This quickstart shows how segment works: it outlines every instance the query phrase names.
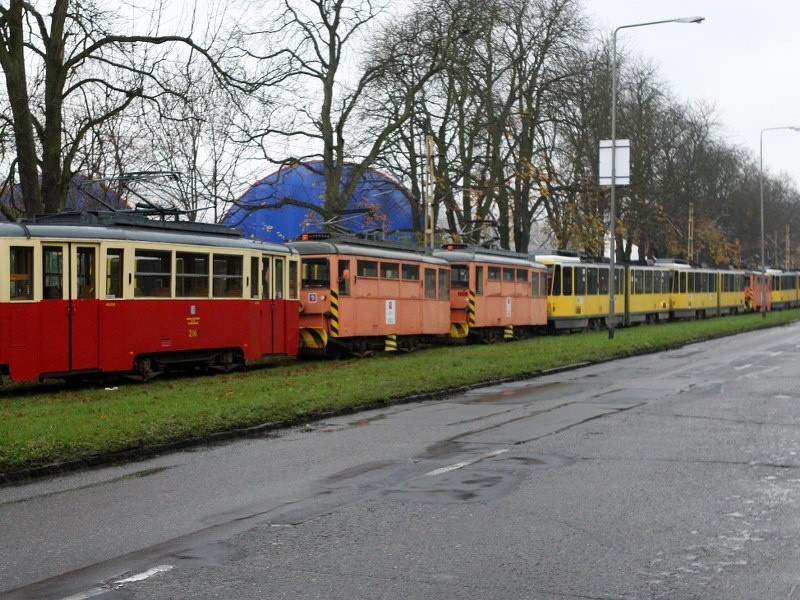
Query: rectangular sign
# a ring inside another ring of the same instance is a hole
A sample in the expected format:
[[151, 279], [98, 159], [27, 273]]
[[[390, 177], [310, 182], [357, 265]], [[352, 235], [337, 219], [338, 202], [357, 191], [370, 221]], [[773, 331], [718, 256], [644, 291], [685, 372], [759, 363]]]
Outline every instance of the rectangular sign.
[[615, 154], [615, 185], [630, 185], [630, 140], [626, 139], [616, 139], [616, 152], [612, 154], [612, 144], [612, 140], [601, 140], [599, 146], [599, 184], [605, 186], [610, 186], [612, 181], [612, 155]]
[[394, 325], [396, 320], [396, 300], [386, 300], [386, 312], [385, 310], [386, 324], [389, 325]]

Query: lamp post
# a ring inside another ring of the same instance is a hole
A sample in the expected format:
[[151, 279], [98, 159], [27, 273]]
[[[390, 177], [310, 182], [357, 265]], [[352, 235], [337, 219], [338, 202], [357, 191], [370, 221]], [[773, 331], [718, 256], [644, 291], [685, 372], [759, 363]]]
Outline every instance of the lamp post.
[[615, 300], [615, 230], [616, 208], [616, 114], [617, 78], [616, 59], [616, 45], [617, 33], [622, 29], [647, 26], [668, 23], [701, 23], [705, 18], [697, 16], [631, 24], [620, 26], [614, 29], [612, 37], [612, 95], [611, 118], [611, 174], [610, 197], [610, 216], [609, 225], [610, 247], [609, 297], [608, 335], [610, 340], [614, 338]]
[[762, 318], [766, 318], [766, 281], [765, 237], [764, 210], [763, 171], [763, 137], [765, 132], [779, 130], [791, 130], [800, 132], [800, 127], [794, 126], [780, 126], [762, 129], [760, 133], [760, 169], [759, 176], [760, 198], [760, 230], [761, 252], [761, 308]]

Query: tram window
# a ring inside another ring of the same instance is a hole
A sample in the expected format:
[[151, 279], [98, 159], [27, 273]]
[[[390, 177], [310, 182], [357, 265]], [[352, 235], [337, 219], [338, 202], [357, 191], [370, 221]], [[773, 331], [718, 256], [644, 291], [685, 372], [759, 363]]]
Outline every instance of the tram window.
[[259, 259], [256, 257], [251, 257], [250, 273], [251, 289], [251, 298], [259, 298]]
[[299, 292], [298, 288], [299, 280], [299, 261], [289, 261], [289, 299], [295, 300], [299, 298]]
[[330, 288], [330, 267], [328, 258], [323, 257], [321, 258], [304, 258], [301, 262], [301, 285], [303, 289], [314, 288]]
[[476, 272], [475, 289], [476, 295], [483, 295], [484, 281], [484, 266], [476, 266]]
[[654, 273], [651, 271], [644, 271], [644, 292], [647, 294], [652, 294], [654, 290], [653, 281], [653, 277]]
[[283, 257], [275, 260], [275, 299], [282, 299], [284, 296], [284, 261]]
[[123, 259], [123, 249], [108, 249], [106, 255], [106, 280], [105, 293], [107, 299], [121, 298], [123, 294], [123, 281], [122, 277]]
[[270, 287], [269, 274], [269, 257], [265, 256], [261, 256], [261, 298], [271, 298], [270, 293], [270, 289], [273, 289]]
[[94, 248], [77, 248], [77, 298], [82, 299], [91, 299], [95, 298], [96, 286], [96, 274], [95, 261], [96, 253]]
[[436, 286], [437, 282], [436, 275], [436, 270], [432, 269], [424, 268], [424, 279], [425, 297], [428, 299], [436, 299]]
[[561, 296], [561, 265], [556, 265], [554, 266], [549, 266], [548, 268], [549, 276], [551, 280], [552, 286], [551, 290], [553, 296]]
[[375, 261], [369, 261], [357, 260], [357, 275], [361, 277], [376, 278], [378, 277], [378, 263]]
[[213, 297], [242, 297], [243, 261], [243, 257], [234, 255], [213, 255]]
[[604, 268], [599, 270], [598, 275], [598, 291], [600, 295], [609, 295], [609, 269]]
[[679, 293], [686, 293], [687, 291], [687, 273], [680, 273], [678, 274], [679, 278]]
[[403, 264], [401, 268], [402, 279], [409, 281], [419, 281], [420, 276], [419, 273], [419, 265]]
[[586, 268], [587, 280], [587, 295], [598, 295], [598, 269], [594, 268]]
[[563, 288], [563, 296], [571, 296], [573, 292], [573, 267], [564, 267], [563, 270], [562, 282]]
[[655, 271], [653, 274], [653, 289], [654, 293], [665, 293], [664, 287], [664, 283], [663, 272], [659, 271]]
[[43, 246], [43, 299], [63, 299], [63, 251], [61, 247], [55, 246], [53, 247]]
[[625, 293], [624, 280], [625, 280], [624, 275], [621, 274], [625, 272], [621, 269], [615, 269], [614, 278], [614, 287], [615, 295], [622, 295]]
[[209, 277], [209, 254], [178, 252], [176, 254], [176, 297], [208, 297]]
[[531, 278], [531, 297], [538, 297], [540, 292], [540, 284], [539, 273], [533, 272]]
[[512, 268], [503, 268], [502, 273], [504, 282], [505, 281], [514, 281], [515, 277], [515, 270]]
[[449, 300], [450, 296], [450, 272], [446, 269], [440, 269], [438, 272], [438, 296], [439, 300]]
[[499, 281], [501, 278], [501, 269], [498, 267], [493, 267], [489, 266], [488, 269], [488, 280], [493, 281]]
[[134, 293], [135, 297], [153, 297], [170, 296], [171, 280], [171, 253], [167, 251], [141, 250], [135, 250], [135, 273], [136, 285]]
[[574, 269], [575, 273], [575, 292], [576, 296], [584, 296], [586, 293], [586, 269], [583, 267], [577, 267]]
[[469, 289], [469, 269], [468, 265], [451, 265], [451, 285], [453, 289]]
[[350, 275], [349, 271], [350, 267], [350, 260], [338, 260], [338, 278], [339, 294], [343, 296], [350, 296]]
[[382, 279], [387, 279], [394, 280], [399, 279], [400, 275], [399, 270], [399, 263], [380, 262], [380, 275]]
[[640, 294], [644, 293], [644, 275], [643, 271], [636, 269], [638, 270], [633, 271], [633, 287], [632, 294]]
[[516, 280], [518, 281], [527, 282], [528, 280], [528, 271], [525, 269], [517, 269], [516, 272]]
[[33, 248], [27, 247], [10, 247], [10, 298], [13, 300], [31, 300], [33, 292], [32, 279], [33, 255]]

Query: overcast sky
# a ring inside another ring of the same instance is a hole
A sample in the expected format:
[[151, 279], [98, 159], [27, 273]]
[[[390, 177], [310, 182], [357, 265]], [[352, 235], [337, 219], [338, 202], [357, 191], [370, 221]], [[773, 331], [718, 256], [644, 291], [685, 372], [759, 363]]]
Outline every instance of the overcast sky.
[[[690, 16], [704, 16], [703, 24], [665, 24], [621, 30], [616, 44], [658, 65], [662, 77], [679, 100], [705, 100], [716, 108], [725, 138], [731, 143], [749, 148], [758, 161], [760, 133], [764, 128], [800, 125], [800, 3], [796, 0], [610, 0], [584, 0], [585, 11], [598, 29], [609, 32], [622, 25]], [[789, 173], [800, 186], [800, 131], [774, 131], [764, 133], [763, 155], [765, 171]]]

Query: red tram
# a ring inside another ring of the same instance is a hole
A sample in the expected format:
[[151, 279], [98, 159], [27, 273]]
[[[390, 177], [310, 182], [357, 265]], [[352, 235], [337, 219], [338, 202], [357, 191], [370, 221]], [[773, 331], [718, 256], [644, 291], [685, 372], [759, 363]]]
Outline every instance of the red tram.
[[149, 220], [135, 214], [99, 212], [49, 215], [27, 223], [0, 224], [0, 371], [15, 380], [75, 377], [122, 372], [134, 373], [146, 380], [173, 365], [192, 363], [225, 370], [272, 355], [296, 355], [298, 346], [298, 257], [288, 246], [243, 240], [235, 230], [206, 224]]

